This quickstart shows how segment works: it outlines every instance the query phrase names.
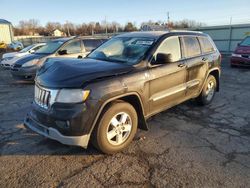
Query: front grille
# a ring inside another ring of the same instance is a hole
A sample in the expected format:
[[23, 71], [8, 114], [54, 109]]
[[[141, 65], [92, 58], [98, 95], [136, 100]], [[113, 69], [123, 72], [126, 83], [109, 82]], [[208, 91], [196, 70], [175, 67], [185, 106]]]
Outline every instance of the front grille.
[[14, 64], [13, 67], [14, 68], [19, 68], [23, 65], [18, 64]]
[[250, 58], [250, 55], [242, 55], [242, 57], [246, 58]]
[[35, 102], [40, 106], [46, 109], [50, 106], [49, 105], [51, 95], [50, 91], [40, 87], [36, 85], [35, 86]]

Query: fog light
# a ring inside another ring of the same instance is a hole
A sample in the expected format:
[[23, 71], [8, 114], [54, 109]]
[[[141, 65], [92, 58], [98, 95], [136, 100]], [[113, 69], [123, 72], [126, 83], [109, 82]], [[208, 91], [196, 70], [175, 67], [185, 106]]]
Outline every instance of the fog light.
[[68, 129], [70, 126], [70, 122], [68, 121], [56, 121], [56, 124], [59, 128], [64, 129]]

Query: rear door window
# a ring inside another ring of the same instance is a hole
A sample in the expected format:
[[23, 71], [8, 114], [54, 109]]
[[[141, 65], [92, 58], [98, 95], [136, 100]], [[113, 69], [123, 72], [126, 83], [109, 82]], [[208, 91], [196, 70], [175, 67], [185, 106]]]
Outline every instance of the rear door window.
[[206, 37], [201, 37], [197, 38], [199, 39], [201, 46], [203, 52], [206, 53], [213, 52], [215, 50], [212, 44], [208, 38]]
[[84, 46], [86, 51], [90, 51], [96, 48], [102, 44], [102, 40], [96, 39], [84, 39], [83, 42]]
[[187, 57], [188, 58], [197, 56], [201, 54], [201, 51], [199, 43], [197, 38], [192, 36], [184, 36], [183, 39], [183, 44], [185, 53], [185, 57]]

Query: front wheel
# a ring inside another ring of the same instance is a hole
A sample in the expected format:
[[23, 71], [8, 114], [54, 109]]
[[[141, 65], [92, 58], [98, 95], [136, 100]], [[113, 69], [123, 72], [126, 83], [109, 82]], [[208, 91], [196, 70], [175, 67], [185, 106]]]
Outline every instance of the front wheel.
[[92, 142], [95, 147], [103, 152], [108, 154], [112, 154], [120, 151], [127, 147], [133, 139], [135, 135], [137, 130], [138, 120], [137, 114], [134, 108], [131, 104], [124, 102], [120, 101], [112, 104], [109, 108], [105, 110], [100, 119], [94, 130], [92, 137]]
[[211, 103], [215, 95], [216, 90], [217, 86], [217, 82], [215, 77], [213, 75], [209, 75], [203, 89], [201, 93], [196, 99], [196, 102], [197, 100], [198, 104], [203, 105], [207, 105]]

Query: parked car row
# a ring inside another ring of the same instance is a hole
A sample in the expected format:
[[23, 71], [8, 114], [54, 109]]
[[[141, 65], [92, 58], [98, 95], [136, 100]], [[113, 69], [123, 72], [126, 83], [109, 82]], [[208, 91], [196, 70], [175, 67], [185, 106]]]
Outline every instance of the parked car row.
[[36, 44], [29, 46], [18, 52], [8, 53], [4, 54], [1, 62], [1, 66], [9, 69], [13, 77], [18, 80], [24, 80], [33, 81], [35, 77], [37, 71], [43, 64], [48, 58], [60, 57], [63, 58], [84, 58], [89, 52], [97, 47], [108, 39], [97, 39], [87, 38], [72, 37], [70, 38], [64, 38], [56, 39], [46, 43], [42, 43]]
[[34, 44], [27, 47], [21, 50], [22, 51], [7, 53], [3, 54], [1, 62], [1, 66], [7, 69], [9, 69], [18, 59], [19, 58], [29, 54], [34, 53], [39, 49], [45, 45], [47, 44], [45, 43], [36, 43], [38, 44]]

